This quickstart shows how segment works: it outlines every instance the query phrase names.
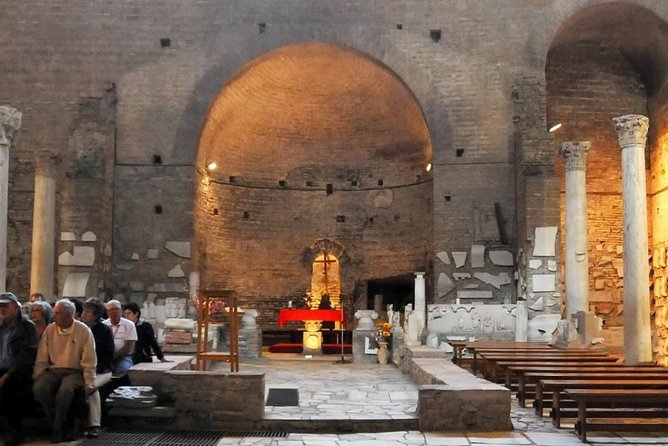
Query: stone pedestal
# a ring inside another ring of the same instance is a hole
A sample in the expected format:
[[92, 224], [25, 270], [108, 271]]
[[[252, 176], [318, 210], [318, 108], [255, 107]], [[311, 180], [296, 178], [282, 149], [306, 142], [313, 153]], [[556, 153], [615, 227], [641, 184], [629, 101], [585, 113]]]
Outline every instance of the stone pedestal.
[[366, 330], [359, 330], [355, 329], [352, 334], [353, 340], [352, 348], [353, 354], [353, 363], [362, 363], [373, 364], [377, 363], [377, 356], [375, 352], [371, 353], [365, 353], [365, 347], [371, 344], [371, 347], [375, 347], [374, 341], [368, 341], [373, 338], [373, 332]]
[[20, 127], [22, 114], [17, 110], [9, 106], [0, 106], [0, 292], [5, 292], [6, 286], [7, 235], [8, 211], [8, 190], [9, 168], [9, 150], [15, 134]]
[[515, 340], [517, 342], [526, 342], [528, 339], [528, 306], [526, 300], [518, 300], [516, 306]]
[[584, 312], [580, 311], [573, 316], [573, 319], [576, 323], [579, 342], [582, 346], [590, 347], [601, 343], [602, 335], [603, 320], [591, 312]]
[[652, 344], [651, 339], [648, 255], [648, 235], [645, 160], [645, 147], [649, 123], [647, 117], [640, 115], [626, 115], [614, 119], [622, 154], [623, 215], [624, 283], [623, 293], [624, 311], [624, 349], [625, 363], [630, 365], [652, 361]]
[[368, 339], [372, 339], [376, 328], [374, 322], [379, 317], [375, 310], [358, 310], [355, 314], [355, 318], [358, 320], [357, 327], [352, 333], [353, 339], [352, 349], [353, 353], [353, 361], [356, 363], [377, 363], [376, 353], [370, 354], [365, 353], [366, 348], [365, 347], [369, 345]]

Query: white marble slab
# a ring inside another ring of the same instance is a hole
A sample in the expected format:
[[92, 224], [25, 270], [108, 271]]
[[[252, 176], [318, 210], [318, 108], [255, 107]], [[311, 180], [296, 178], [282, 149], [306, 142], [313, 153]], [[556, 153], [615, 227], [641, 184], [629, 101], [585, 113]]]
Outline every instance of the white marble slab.
[[485, 246], [476, 244], [471, 246], [471, 267], [485, 267]]
[[532, 276], [533, 284], [533, 288], [532, 288], [534, 292], [551, 292], [556, 290], [555, 279], [556, 281], [556, 276], [553, 274], [536, 274]]
[[457, 291], [457, 299], [489, 299], [493, 297], [493, 291], [480, 290], [472, 291], [467, 290]]
[[166, 249], [180, 257], [186, 258], [190, 258], [190, 241], [167, 241], [165, 247]]
[[448, 254], [447, 251], [442, 251], [437, 254], [437, 258], [443, 262], [445, 264], [449, 265], [450, 263], [450, 259]]
[[558, 228], [554, 226], [548, 227], [539, 227], [535, 228], [534, 249], [533, 256], [551, 257], [555, 256], [555, 246], [557, 230]]
[[62, 241], [76, 241], [76, 236], [74, 232], [61, 232], [60, 239]]
[[512, 252], [505, 250], [489, 250], [489, 256], [491, 261], [494, 265], [503, 266], [514, 266], [514, 258]]
[[91, 273], [68, 273], [66, 277], [65, 282], [61, 296], [64, 297], [86, 297], [86, 287]]
[[81, 239], [82, 242], [95, 242], [97, 239], [96, 234], [91, 231], [86, 231], [88, 232], [83, 233]]
[[95, 259], [95, 249], [91, 246], [75, 246], [72, 253], [66, 251], [60, 254], [58, 258], [58, 264], [61, 266], [93, 266]]
[[460, 268], [460, 267], [464, 266], [465, 262], [466, 262], [467, 252], [454, 251], [453, 250], [452, 255], [455, 265], [456, 268]]
[[448, 275], [444, 273], [440, 273], [438, 279], [438, 297], [442, 297], [446, 295], [456, 288], [455, 284], [452, 280]]

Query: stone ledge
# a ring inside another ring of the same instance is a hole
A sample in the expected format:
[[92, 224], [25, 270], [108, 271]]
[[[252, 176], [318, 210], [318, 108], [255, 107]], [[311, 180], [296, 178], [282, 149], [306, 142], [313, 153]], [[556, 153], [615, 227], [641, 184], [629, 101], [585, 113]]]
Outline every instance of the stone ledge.
[[158, 406], [150, 408], [134, 408], [114, 407], [110, 408], [108, 414], [115, 417], [129, 417], [133, 418], [137, 417], [150, 418], [172, 418], [176, 416], [176, 410], [174, 407]]
[[453, 364], [449, 359], [427, 358], [410, 358], [410, 373], [414, 381], [419, 385], [418, 408], [419, 430], [424, 431], [460, 431], [483, 432], [513, 430], [510, 414], [511, 402], [511, 392], [507, 388], [480, 378]]

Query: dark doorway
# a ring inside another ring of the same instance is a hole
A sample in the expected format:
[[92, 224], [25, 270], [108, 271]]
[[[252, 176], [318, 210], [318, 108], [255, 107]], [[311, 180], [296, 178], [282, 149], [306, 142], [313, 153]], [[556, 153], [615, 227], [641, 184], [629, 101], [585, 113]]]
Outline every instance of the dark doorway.
[[405, 305], [414, 302], [414, 275], [412, 273], [403, 275], [385, 278], [375, 279], [368, 281], [367, 308], [373, 309], [376, 295], [383, 295], [383, 309], [387, 308], [387, 305], [392, 304], [394, 311], [403, 311]]

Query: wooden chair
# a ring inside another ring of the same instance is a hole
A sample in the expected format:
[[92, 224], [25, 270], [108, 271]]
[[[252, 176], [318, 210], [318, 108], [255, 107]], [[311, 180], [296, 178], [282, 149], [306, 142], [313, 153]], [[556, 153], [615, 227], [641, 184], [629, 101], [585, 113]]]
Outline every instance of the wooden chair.
[[[224, 361], [230, 363], [230, 372], [239, 372], [239, 328], [238, 297], [236, 291], [232, 290], [197, 290], [197, 329], [196, 370], [206, 370], [208, 361]], [[209, 328], [212, 322], [212, 314], [217, 314], [227, 319], [229, 335], [229, 351], [224, 352], [214, 351], [209, 351]], [[212, 313], [216, 309], [218, 313]]]

